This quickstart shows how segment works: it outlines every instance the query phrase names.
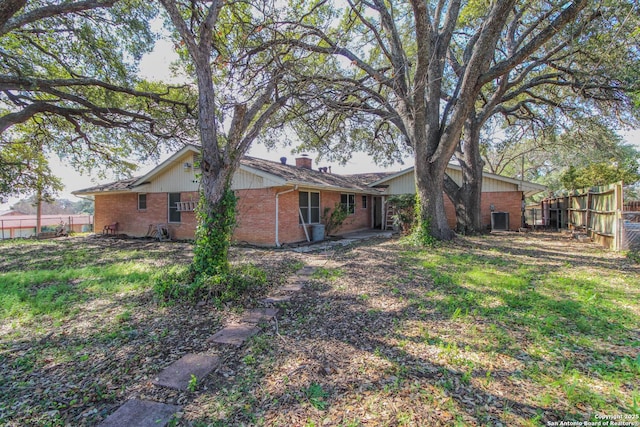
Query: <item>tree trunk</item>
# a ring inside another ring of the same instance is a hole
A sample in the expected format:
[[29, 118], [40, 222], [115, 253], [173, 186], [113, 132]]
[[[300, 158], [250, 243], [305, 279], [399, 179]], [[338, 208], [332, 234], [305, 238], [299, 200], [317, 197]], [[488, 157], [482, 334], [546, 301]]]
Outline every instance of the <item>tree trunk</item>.
[[201, 171], [201, 192], [197, 215], [198, 221], [192, 268], [195, 275], [203, 277], [225, 273], [229, 271], [228, 252], [235, 223], [235, 198], [231, 189], [231, 181], [235, 167], [220, 146], [216, 127], [215, 92], [209, 58], [209, 52], [201, 48], [191, 55], [195, 61], [199, 96], [198, 101], [199, 118], [198, 123], [202, 148]]
[[416, 212], [419, 221], [418, 225], [420, 235], [425, 237], [429, 235], [434, 238], [440, 240], [450, 240], [454, 238], [455, 234], [449, 227], [445, 211], [443, 194], [444, 186], [444, 172], [445, 168], [438, 164], [433, 164], [423, 161], [417, 161], [415, 167], [416, 193], [418, 197], [418, 206], [420, 212]]
[[466, 122], [463, 140], [456, 151], [456, 157], [461, 167], [462, 181], [460, 187], [446, 175], [445, 180], [445, 191], [455, 207], [456, 213], [456, 232], [463, 234], [474, 234], [482, 231], [482, 214], [481, 207], [483, 162], [480, 155], [479, 144], [481, 124], [472, 117]]
[[25, 0], [3, 0], [0, 4], [0, 27], [4, 26], [5, 23], [12, 17], [21, 9], [26, 5], [27, 1]]

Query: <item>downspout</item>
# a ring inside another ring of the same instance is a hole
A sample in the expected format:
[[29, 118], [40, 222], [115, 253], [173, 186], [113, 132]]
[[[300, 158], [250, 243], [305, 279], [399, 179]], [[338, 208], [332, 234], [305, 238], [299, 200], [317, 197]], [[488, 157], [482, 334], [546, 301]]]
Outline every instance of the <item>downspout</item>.
[[298, 189], [298, 185], [296, 185], [292, 188], [275, 194], [275, 239], [276, 247], [281, 247], [279, 240], [279, 196], [285, 194], [292, 192]]

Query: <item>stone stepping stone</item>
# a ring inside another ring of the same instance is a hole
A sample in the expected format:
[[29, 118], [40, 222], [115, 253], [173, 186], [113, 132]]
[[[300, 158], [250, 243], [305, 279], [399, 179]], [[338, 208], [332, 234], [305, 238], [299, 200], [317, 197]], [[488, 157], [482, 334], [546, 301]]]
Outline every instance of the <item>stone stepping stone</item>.
[[261, 303], [266, 304], [276, 304], [286, 302], [290, 300], [291, 300], [292, 296], [290, 295], [283, 295], [279, 296], [268, 296], [268, 297], [261, 300]]
[[199, 381], [206, 376], [217, 367], [219, 366], [220, 362], [218, 357], [201, 354], [187, 354], [163, 370], [156, 379], [152, 381], [153, 384], [179, 390], [187, 390], [191, 379], [191, 375], [195, 375], [196, 379]]
[[296, 292], [300, 291], [303, 287], [304, 283], [307, 281], [299, 280], [292, 282], [285, 285], [280, 288], [279, 290], [286, 292]]
[[182, 409], [180, 406], [166, 404], [150, 401], [135, 399], [131, 399], [121, 406], [112, 414], [103, 421], [99, 426], [102, 427], [120, 427], [124, 426], [131, 427], [164, 427], [169, 423], [174, 415]]
[[208, 341], [216, 343], [233, 345], [237, 347], [241, 346], [249, 337], [258, 332], [259, 328], [256, 324], [248, 323], [240, 323], [238, 324], [230, 324], [209, 338]]
[[298, 277], [299, 276], [312, 276], [316, 269], [316, 267], [308, 266], [306, 266], [297, 272]]
[[275, 308], [259, 308], [246, 311], [241, 321], [243, 323], [257, 324], [263, 322], [268, 322], [272, 319], [277, 315], [279, 310]]

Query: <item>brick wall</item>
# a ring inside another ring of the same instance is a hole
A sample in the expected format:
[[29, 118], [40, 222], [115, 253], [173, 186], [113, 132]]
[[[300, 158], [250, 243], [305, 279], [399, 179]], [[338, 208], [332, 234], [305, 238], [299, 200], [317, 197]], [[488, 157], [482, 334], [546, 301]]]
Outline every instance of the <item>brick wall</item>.
[[[195, 212], [181, 212], [181, 223], [168, 223], [168, 193], [147, 193], [147, 208], [143, 210], [138, 210], [138, 196], [134, 192], [125, 194], [114, 194], [96, 195], [95, 200], [95, 231], [100, 233], [105, 225], [118, 222], [118, 233], [136, 237], [141, 237], [146, 235], [150, 224], [167, 223], [172, 239], [193, 239], [196, 225]], [[197, 200], [197, 193], [193, 192], [181, 193], [181, 201]]]
[[[95, 200], [95, 231], [99, 233], [105, 225], [115, 222], [119, 223], [118, 232], [132, 236], [141, 237], [147, 233], [149, 224], [167, 223], [173, 239], [194, 239], [197, 224], [195, 212], [181, 212], [181, 223], [168, 223], [168, 193], [147, 193], [147, 210], [137, 210], [137, 193], [96, 195]], [[275, 230], [275, 194], [289, 189], [288, 187], [236, 191], [238, 202], [237, 226], [233, 237], [234, 241], [266, 246], [274, 246], [276, 241]], [[279, 195], [279, 240], [281, 244], [306, 241], [306, 236], [303, 228], [299, 221], [298, 205], [299, 201], [299, 190]], [[496, 212], [509, 212], [509, 225], [511, 230], [516, 230], [520, 227], [521, 205], [521, 192], [484, 192], [482, 199], [482, 223], [484, 227], [490, 227], [491, 221], [490, 205], [493, 204]], [[340, 233], [371, 228], [372, 196], [368, 196], [367, 208], [362, 208], [362, 195], [355, 194], [355, 213], [347, 218], [344, 224], [336, 233]], [[333, 209], [340, 200], [340, 193], [323, 191], [320, 194], [321, 216], [326, 208]], [[449, 199], [445, 196], [445, 209], [449, 225], [455, 229], [455, 210]], [[181, 193], [181, 201], [196, 200], [198, 196], [195, 192]], [[312, 238], [312, 230], [308, 234]]]
[[[283, 189], [266, 188], [266, 189], [239, 190], [235, 192], [238, 198], [237, 205], [237, 227], [232, 238], [235, 242], [248, 243], [264, 246], [271, 246], [275, 245], [275, 195], [277, 191], [283, 191]], [[281, 198], [280, 209], [282, 211], [282, 200]]]
[[[100, 233], [104, 225], [119, 222], [118, 232], [139, 238], [147, 234], [149, 224], [167, 223], [173, 239], [194, 239], [197, 224], [195, 212], [181, 212], [181, 223], [168, 223], [168, 198], [167, 193], [147, 193], [147, 210], [137, 210], [137, 193], [99, 195], [95, 197], [95, 230]], [[237, 191], [237, 227], [232, 238], [235, 242], [269, 246], [275, 246], [275, 196], [277, 192], [287, 191], [291, 187], [272, 188]], [[279, 196], [279, 240], [281, 244], [305, 241], [306, 237], [303, 227], [299, 222], [299, 191], [294, 191]], [[371, 214], [371, 197], [369, 197], [367, 209], [362, 208], [362, 195], [355, 195], [355, 213], [347, 218], [339, 232], [346, 232], [369, 227]], [[340, 193], [332, 192], [320, 192], [321, 215], [327, 207], [333, 209], [336, 203], [340, 203]], [[197, 200], [197, 193], [181, 193], [181, 201]]]
[[481, 213], [482, 211], [482, 225], [489, 228], [491, 224], [491, 214], [490, 205], [493, 204], [496, 212], [509, 212], [509, 230], [518, 230], [521, 225], [521, 217], [522, 213], [521, 208], [522, 192], [518, 191], [512, 191], [510, 192], [487, 192], [482, 194]]
[[[493, 204], [496, 212], [509, 212], [509, 230], [518, 230], [521, 224], [521, 202], [522, 192], [518, 191], [512, 191], [510, 192], [482, 192], [481, 208], [482, 222], [483, 228], [490, 229], [491, 223], [491, 205]], [[455, 209], [449, 198], [445, 194], [445, 210], [449, 226], [454, 230], [456, 226], [456, 218]]]
[[[276, 241], [275, 230], [275, 201], [276, 193], [288, 191], [291, 187], [283, 187], [255, 190], [238, 190], [238, 227], [234, 234], [234, 241], [269, 246], [274, 246]], [[299, 222], [299, 190], [279, 195], [278, 222], [278, 239], [281, 244], [305, 241], [306, 237], [303, 226]], [[355, 194], [355, 213], [347, 218], [339, 232], [341, 233], [370, 227], [372, 197], [369, 197], [367, 208], [362, 208], [362, 195]], [[340, 193], [334, 192], [320, 191], [320, 210], [321, 216], [326, 208], [334, 209], [336, 203], [340, 203]], [[308, 229], [310, 239], [312, 236], [312, 231]]]

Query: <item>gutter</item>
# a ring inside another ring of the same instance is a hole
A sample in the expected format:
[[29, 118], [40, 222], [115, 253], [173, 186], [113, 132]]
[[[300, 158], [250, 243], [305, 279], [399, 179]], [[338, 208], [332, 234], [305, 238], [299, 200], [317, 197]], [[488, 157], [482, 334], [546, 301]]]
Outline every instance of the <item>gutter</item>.
[[290, 189], [275, 194], [275, 241], [276, 247], [281, 247], [279, 240], [279, 196], [285, 194], [295, 191], [299, 188], [297, 184]]

